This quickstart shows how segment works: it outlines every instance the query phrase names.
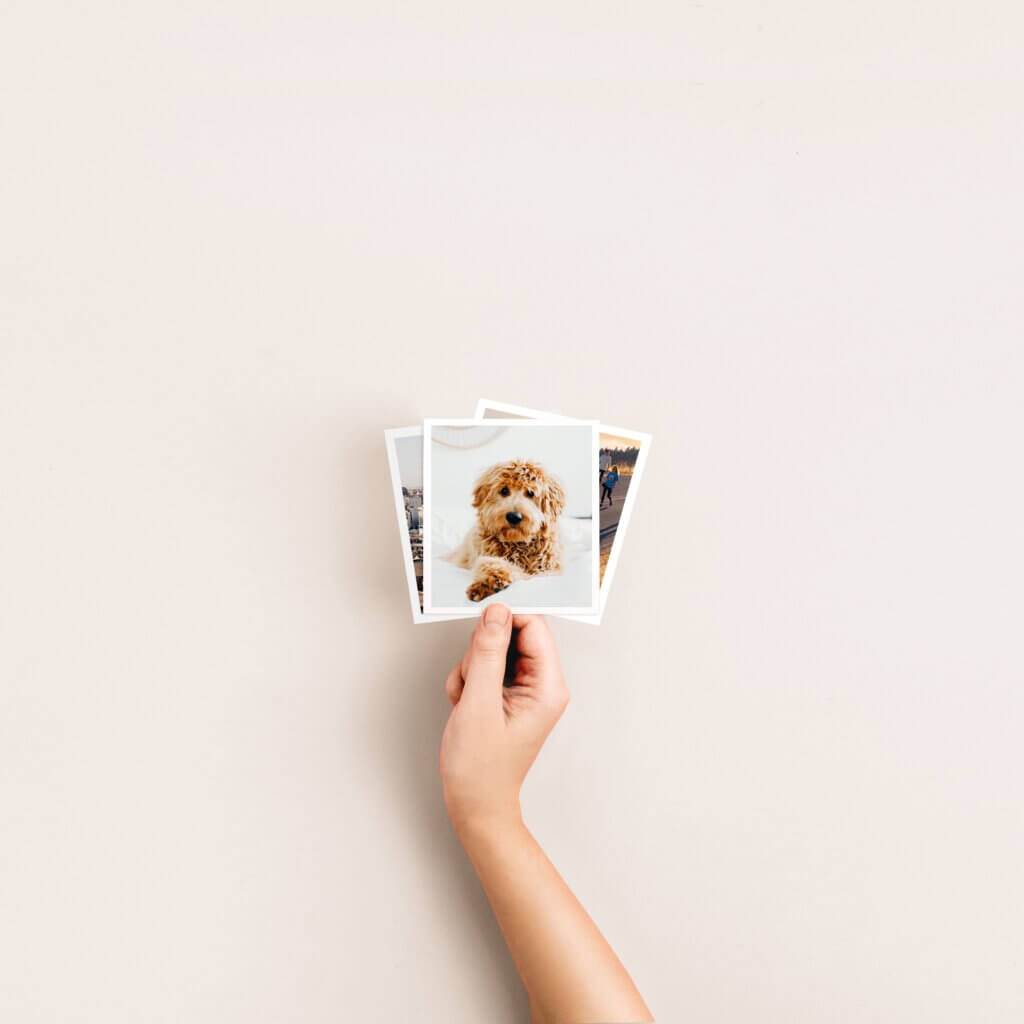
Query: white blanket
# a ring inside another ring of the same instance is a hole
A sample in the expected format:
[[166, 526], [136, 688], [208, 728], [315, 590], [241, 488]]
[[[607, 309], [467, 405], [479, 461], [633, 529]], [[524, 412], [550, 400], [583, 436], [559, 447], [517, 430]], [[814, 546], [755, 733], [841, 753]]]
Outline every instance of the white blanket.
[[558, 521], [563, 548], [563, 570], [560, 574], [530, 577], [481, 602], [470, 602], [465, 592], [471, 580], [471, 572], [443, 560], [444, 555], [455, 548], [475, 523], [475, 513], [468, 509], [464, 515], [449, 515], [434, 513], [431, 531], [433, 547], [431, 568], [432, 576], [431, 586], [432, 604], [437, 607], [462, 608], [472, 609], [496, 601], [523, 608], [589, 607], [591, 603], [592, 560], [591, 555], [591, 521], [563, 517]]

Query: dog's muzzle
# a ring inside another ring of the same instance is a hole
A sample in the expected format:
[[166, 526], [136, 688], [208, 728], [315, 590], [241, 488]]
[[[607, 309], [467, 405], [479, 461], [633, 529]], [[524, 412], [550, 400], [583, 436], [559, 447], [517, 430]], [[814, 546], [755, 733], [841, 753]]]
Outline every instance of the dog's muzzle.
[[520, 524], [524, 518], [519, 512], [508, 512], [505, 517], [508, 523], [514, 526]]

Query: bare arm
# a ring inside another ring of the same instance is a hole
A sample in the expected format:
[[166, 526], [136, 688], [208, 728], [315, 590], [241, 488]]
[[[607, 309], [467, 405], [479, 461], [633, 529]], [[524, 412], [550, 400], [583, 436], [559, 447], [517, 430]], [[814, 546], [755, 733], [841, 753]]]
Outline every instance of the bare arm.
[[512, 685], [502, 686], [513, 621], [504, 605], [491, 605], [478, 624], [465, 657], [448, 678], [446, 689], [454, 707], [441, 746], [441, 771], [449, 815], [487, 895], [528, 994], [534, 1024], [571, 1024], [651, 1021], [652, 1017], [632, 980], [597, 927], [522, 822], [519, 807], [519, 787], [545, 739], [566, 706], [568, 695], [553, 638], [543, 617], [515, 616], [517, 655]]

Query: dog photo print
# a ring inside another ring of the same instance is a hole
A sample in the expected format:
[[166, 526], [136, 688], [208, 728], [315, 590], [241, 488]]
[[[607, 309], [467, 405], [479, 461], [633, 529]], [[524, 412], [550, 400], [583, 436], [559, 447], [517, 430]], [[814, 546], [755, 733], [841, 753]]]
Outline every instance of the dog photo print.
[[413, 620], [418, 624], [433, 621], [472, 617], [472, 613], [457, 615], [437, 615], [429, 618], [423, 614], [422, 582], [423, 576], [423, 451], [422, 428], [416, 426], [386, 430], [385, 437], [409, 596]]
[[423, 587], [425, 613], [464, 613], [496, 600], [524, 613], [595, 614], [599, 603], [598, 498], [591, 471], [597, 457], [598, 432], [594, 421], [555, 422], [510, 420], [426, 420], [424, 424], [424, 468]]
[[[593, 466], [594, 481], [599, 495], [599, 549], [600, 609], [597, 617], [579, 616], [578, 620], [597, 625], [606, 604], [639, 488], [652, 440], [650, 434], [600, 423], [598, 427], [599, 437], [598, 457]], [[475, 419], [489, 421], [495, 418], [519, 417], [554, 422], [579, 422], [568, 417], [487, 399], [480, 399], [476, 406]]]

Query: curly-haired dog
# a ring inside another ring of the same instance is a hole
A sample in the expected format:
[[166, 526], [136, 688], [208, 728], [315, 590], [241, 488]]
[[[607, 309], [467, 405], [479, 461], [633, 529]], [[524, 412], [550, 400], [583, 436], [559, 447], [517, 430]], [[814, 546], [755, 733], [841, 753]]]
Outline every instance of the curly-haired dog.
[[480, 601], [529, 576], [561, 572], [561, 546], [557, 521], [565, 505], [565, 494], [560, 484], [538, 464], [521, 460], [499, 463], [485, 471], [474, 486], [472, 504], [477, 510], [477, 523], [457, 548], [445, 556], [445, 560], [472, 571], [473, 579], [466, 592], [470, 601]]

